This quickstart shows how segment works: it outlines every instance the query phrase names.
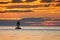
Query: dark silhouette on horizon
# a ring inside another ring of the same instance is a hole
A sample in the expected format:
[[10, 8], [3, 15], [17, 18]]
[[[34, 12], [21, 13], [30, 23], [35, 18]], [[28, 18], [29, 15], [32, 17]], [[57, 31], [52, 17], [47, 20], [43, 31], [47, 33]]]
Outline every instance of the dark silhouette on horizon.
[[17, 23], [17, 27], [14, 29], [20, 29], [22, 28], [18, 26], [20, 26], [20, 22], [18, 20]]

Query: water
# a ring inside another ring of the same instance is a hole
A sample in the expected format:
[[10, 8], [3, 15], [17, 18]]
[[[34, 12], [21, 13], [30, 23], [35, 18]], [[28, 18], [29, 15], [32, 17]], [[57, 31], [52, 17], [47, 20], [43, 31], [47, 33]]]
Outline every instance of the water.
[[10, 29], [6, 28], [8, 29], [0, 29], [0, 40], [60, 40], [60, 31], [54, 31], [50, 30], [50, 31], [45, 30], [44, 32], [44, 30], [32, 29], [24, 29], [26, 28], [19, 30], [14, 29]]

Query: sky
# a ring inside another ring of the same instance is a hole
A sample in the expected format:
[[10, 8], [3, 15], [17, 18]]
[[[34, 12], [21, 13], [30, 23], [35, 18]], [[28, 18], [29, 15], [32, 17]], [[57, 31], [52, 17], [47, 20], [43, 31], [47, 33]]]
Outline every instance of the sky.
[[[42, 7], [38, 7], [38, 8], [14, 8], [14, 10], [19, 10], [22, 9], [22, 10], [24, 9], [25, 10], [27, 9], [27, 10], [29, 9], [30, 10], [32, 9], [33, 12], [7, 12], [5, 13], [4, 12], [2, 13], [0, 12], [0, 19], [2, 19], [5, 20], [6, 18], [8, 19], [11, 18], [11, 19], [14, 19], [14, 18], [20, 18], [21, 19], [21, 18], [40, 18], [40, 17], [51, 17], [51, 18], [60, 18], [60, 6], [59, 7], [54, 7], [54, 6], [46, 7], [44, 8], [43, 6]], [[9, 10], [9, 9], [7, 9], [7, 6], [11, 6], [12, 5], [14, 6], [14, 5], [20, 5], [21, 4], [15, 3], [13, 4], [13, 3], [10, 3], [10, 4], [0, 4], [0, 7], [1, 8], [0, 11], [3, 10], [4, 11], [5, 9]], [[40, 3], [39, 1], [33, 3], [29, 3], [29, 5], [32, 5], [32, 6], [36, 4], [37, 5], [37, 4], [42, 4], [42, 3]], [[27, 4], [26, 3], [23, 4], [23, 3], [21, 5], [24, 5], [25, 4], [25, 5], [28, 5], [28, 3]], [[1, 0], [1, 1], [5, 1], [5, 0]], [[11, 1], [11, 0], [8, 0]], [[39, 9], [37, 10], [37, 9]], [[40, 9], [42, 9], [40, 10]], [[29, 0], [30, 1], [30, 0]], [[55, 3], [55, 2], [54, 2]], [[58, 4], [58, 3], [57, 3]], [[6, 7], [5, 7], [6, 6]], [[13, 10], [13, 9], [12, 9]]]

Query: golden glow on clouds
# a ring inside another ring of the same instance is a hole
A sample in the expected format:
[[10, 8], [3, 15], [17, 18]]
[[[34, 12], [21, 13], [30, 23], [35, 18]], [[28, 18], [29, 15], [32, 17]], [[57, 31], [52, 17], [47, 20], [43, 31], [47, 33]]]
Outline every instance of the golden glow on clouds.
[[[12, 0], [0, 0], [1, 3], [2, 1], [5, 2], [11, 2], [7, 4], [0, 4], [0, 11], [11, 10], [29, 10], [27, 9], [32, 10], [36, 12], [10, 12], [4, 13], [0, 13], [0, 20], [17, 20], [23, 18], [32, 18], [45, 17], [51, 17], [60, 18], [59, 14], [60, 16], [60, 5], [59, 7], [55, 7], [56, 3], [57, 4], [60, 2], [55, 2], [47, 3], [43, 3], [39, 2], [42, 0], [38, 0], [33, 2], [25, 3], [27, 2], [21, 3], [11, 3]], [[45, 6], [34, 8], [15, 8], [9, 9], [6, 7], [3, 6], [7, 6], [20, 5], [32, 5], [30, 6], [37, 5], [41, 5], [39, 4], [43, 5], [48, 4], [52, 4], [48, 7], [43, 7]], [[23, 0], [21, 1], [26, 1], [24, 0]], [[53, 5], [54, 5], [54, 6], [53, 6]]]
[[0, 2], [11, 2], [13, 0], [0, 0]]
[[0, 18], [0, 20], [21, 20], [21, 18]]

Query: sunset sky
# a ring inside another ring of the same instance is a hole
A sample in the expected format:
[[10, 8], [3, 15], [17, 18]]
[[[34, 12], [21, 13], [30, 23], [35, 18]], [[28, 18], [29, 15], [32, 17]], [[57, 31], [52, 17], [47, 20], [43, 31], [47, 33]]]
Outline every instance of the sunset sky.
[[[56, 18], [60, 18], [60, 6], [56, 7], [54, 6], [57, 4], [59, 4], [59, 2], [55, 2], [47, 3], [40, 3], [41, 0], [40, 1], [38, 0], [37, 1], [28, 3], [24, 2], [25, 0], [22, 1], [25, 3], [12, 3], [4, 4], [0, 4], [0, 9], [1, 7], [0, 11], [3, 11], [1, 12], [3, 13], [0, 12], [0, 20], [7, 20], [5, 19], [10, 20], [10, 19], [13, 20], [17, 19], [16, 20], [18, 19], [25, 18], [34, 18], [47, 17]], [[37, 5], [43, 5], [42, 7], [32, 8], [13, 8], [9, 9], [6, 7], [10, 6], [14, 6], [15, 5], [32, 5], [30, 6]], [[3, 10], [4, 12], [6, 10], [32, 10], [34, 12], [5, 12], [4, 14]], [[1, 1], [6, 2], [11, 2], [12, 0], [7, 1], [9, 0], [1, 0], [0, 2], [3, 2]], [[43, 7], [44, 5], [45, 4], [52, 4], [48, 7]]]

